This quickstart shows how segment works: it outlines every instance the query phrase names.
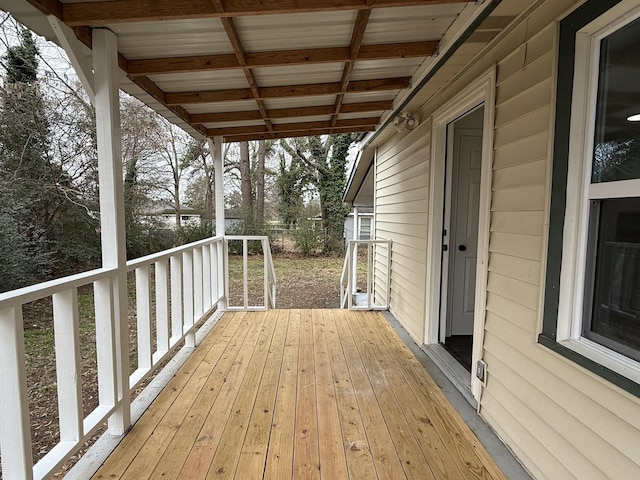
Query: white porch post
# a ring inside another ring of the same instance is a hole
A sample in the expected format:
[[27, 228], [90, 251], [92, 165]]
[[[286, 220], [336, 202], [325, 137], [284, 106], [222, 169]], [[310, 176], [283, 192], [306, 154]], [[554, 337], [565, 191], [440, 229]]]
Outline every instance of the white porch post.
[[225, 236], [225, 230], [224, 185], [223, 184], [224, 166], [222, 150], [222, 137], [215, 137], [215, 139], [209, 138], [207, 140], [214, 164], [214, 182], [215, 194], [216, 236]]
[[[225, 212], [224, 189], [223, 176], [224, 178], [224, 162], [222, 150], [223, 137], [207, 138], [209, 148], [213, 159], [214, 169], [214, 182], [215, 194], [216, 236], [225, 236]], [[217, 283], [219, 291], [217, 293], [221, 298], [218, 304], [219, 310], [226, 310], [227, 304], [225, 280], [226, 262], [226, 250], [223, 242], [217, 244], [217, 254], [218, 262]]]
[[[352, 265], [352, 294], [357, 294], [357, 269], [358, 249], [356, 245], [353, 252]], [[359, 240], [359, 208], [356, 206], [354, 206], [353, 211], [353, 240]]]
[[117, 398], [119, 402], [119, 407], [109, 421], [110, 432], [115, 435], [122, 435], [131, 426], [129, 379], [129, 349], [127, 303], [126, 240], [125, 231], [124, 194], [122, 166], [121, 137], [119, 102], [119, 82], [123, 75], [118, 65], [117, 39], [114, 33], [106, 29], [93, 29], [93, 60], [99, 177], [102, 256], [103, 267], [117, 269], [117, 277], [113, 282], [113, 321], [115, 333]]

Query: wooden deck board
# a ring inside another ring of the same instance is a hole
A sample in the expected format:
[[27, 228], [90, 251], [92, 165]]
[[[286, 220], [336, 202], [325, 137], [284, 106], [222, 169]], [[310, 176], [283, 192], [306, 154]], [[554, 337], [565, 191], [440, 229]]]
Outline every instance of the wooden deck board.
[[94, 477], [96, 479], [152, 478], [173, 479], [327, 479], [506, 479], [433, 381], [379, 313], [336, 310], [283, 310], [264, 313], [226, 313]]

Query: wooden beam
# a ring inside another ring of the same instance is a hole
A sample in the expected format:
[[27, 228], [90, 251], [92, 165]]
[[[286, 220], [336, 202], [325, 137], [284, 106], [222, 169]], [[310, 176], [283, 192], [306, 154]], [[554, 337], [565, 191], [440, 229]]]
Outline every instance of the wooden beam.
[[[358, 10], [372, 8], [382, 8], [460, 3], [460, 0], [375, 0], [368, 2], [361, 0], [316, 0], [302, 2], [298, 0], [272, 0], [268, 1], [224, 0], [224, 12], [218, 12], [211, 0], [138, 0], [134, 2], [127, 0], [114, 0], [110, 1], [71, 3], [62, 4], [63, 21], [71, 26], [89, 25], [98, 26], [116, 23], [157, 21], [178, 19], [227, 17], [293, 13], [308, 13], [325, 11]], [[54, 3], [58, 9], [60, 2], [53, 0], [28, 0], [33, 4], [45, 4]], [[462, 0], [468, 3], [475, 0]]]
[[344, 94], [347, 90], [351, 77], [355, 61], [359, 54], [364, 35], [371, 13], [371, 9], [359, 10], [356, 19], [350, 44], [350, 61], [346, 63], [343, 69], [343, 73], [341, 79], [341, 93], [337, 95], [334, 107], [334, 112], [331, 121], [332, 127], [336, 126], [337, 119], [344, 99]]
[[242, 67], [238, 61], [235, 54], [222, 54], [218, 55], [162, 58], [133, 60], [128, 60], [128, 74], [132, 76], [164, 74], [169, 73], [187, 73], [210, 70], [217, 70], [238, 69]]
[[[252, 68], [344, 62], [350, 62], [356, 60], [374, 60], [430, 56], [437, 50], [438, 41], [426, 41], [424, 42], [415, 42], [373, 45], [361, 45], [357, 58], [352, 58], [350, 47], [340, 47], [248, 53], [244, 54], [246, 66]], [[187, 73], [212, 70], [240, 69], [244, 67], [238, 60], [235, 54], [214, 55], [128, 60], [128, 74], [133, 76], [144, 75], [152, 75], [172, 73]]]
[[[300, 132], [309, 131], [331, 129], [331, 121], [318, 121], [316, 122], [299, 122], [287, 124], [273, 124], [273, 132]], [[230, 127], [208, 129], [207, 134], [208, 137], [248, 134], [254, 134], [269, 133], [265, 127], [261, 125], [256, 125], [252, 126]], [[356, 128], [373, 126], [374, 128], [379, 122], [379, 117], [368, 117], [355, 119], [339, 120], [335, 126], [339, 128]]]
[[[191, 114], [190, 118], [193, 123], [209, 123], [258, 120], [262, 118], [259, 111], [254, 110], [250, 111], [238, 111], [195, 114]], [[275, 119], [303, 117], [329, 115], [333, 114], [335, 110], [333, 105], [303, 107], [267, 110], [267, 116], [271, 119]], [[392, 108], [394, 102], [390, 101], [367, 102], [347, 104], [343, 104], [341, 113], [362, 113], [388, 110]]]
[[365, 126], [356, 128], [355, 127], [331, 128], [327, 128], [323, 130], [303, 131], [291, 131], [267, 133], [260, 133], [240, 135], [232, 135], [224, 136], [225, 143], [229, 143], [245, 141], [263, 140], [287, 138], [314, 135], [322, 135], [344, 133], [365, 132], [374, 131], [376, 127], [374, 126]]
[[37, 9], [42, 13], [46, 15], [54, 15], [59, 18], [62, 18], [63, 12], [63, 4], [58, 0], [28, 0], [26, 1]]
[[[250, 89], [233, 89], [229, 90], [221, 90], [173, 93], [166, 93], [166, 105], [190, 104], [213, 103], [238, 100], [245, 100], [254, 98]], [[334, 83], [328, 83], [304, 85], [295, 85], [276, 87], [260, 88], [261, 99], [285, 98], [337, 94], [341, 92], [341, 85], [338, 81]], [[393, 78], [350, 82], [347, 93], [356, 92], [399, 90], [410, 86], [411, 77], [397, 77]]]

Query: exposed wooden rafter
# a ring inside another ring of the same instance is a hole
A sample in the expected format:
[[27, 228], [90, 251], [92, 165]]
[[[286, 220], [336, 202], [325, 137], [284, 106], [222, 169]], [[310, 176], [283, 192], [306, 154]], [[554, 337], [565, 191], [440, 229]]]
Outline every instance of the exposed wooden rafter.
[[[345, 64], [340, 84], [341, 86], [341, 91], [336, 97], [334, 108], [334, 112], [331, 121], [331, 127], [336, 127], [341, 107], [343, 102], [344, 96], [348, 89], [352, 74], [355, 60], [357, 59], [360, 52], [364, 35], [371, 13], [371, 9], [359, 10], [356, 19], [350, 44], [350, 56], [349, 61]], [[371, 4], [372, 0], [368, 0], [366, 4]]]
[[[220, 90], [173, 93], [166, 93], [165, 100], [167, 105], [180, 105], [225, 102], [235, 100], [249, 100], [253, 98], [253, 92], [249, 89], [234, 89], [232, 90]], [[337, 94], [341, 92], [341, 83], [335, 83], [329, 83], [305, 85], [291, 85], [279, 87], [260, 88], [261, 99], [285, 98]], [[397, 78], [360, 81], [350, 83], [347, 91], [352, 92], [400, 90], [409, 86], [411, 79], [407, 77], [399, 77]]]
[[[195, 123], [211, 123], [258, 120], [262, 118], [259, 111], [231, 111], [227, 112], [196, 114], [191, 114], [191, 120]], [[327, 105], [323, 106], [316, 106], [267, 110], [267, 116], [271, 119], [278, 119], [302, 117], [332, 115], [335, 109], [334, 105]], [[343, 104], [342, 113], [361, 113], [390, 110], [393, 105], [393, 101], [381, 101], [379, 102], [367, 102], [363, 103]]]
[[422, 42], [397, 43], [377, 45], [362, 45], [356, 59], [352, 53], [353, 49], [346, 47], [339, 47], [268, 52], [244, 53], [245, 65], [241, 64], [238, 60], [236, 54], [159, 58], [128, 61], [128, 72], [130, 76], [176, 73], [188, 73], [201, 71], [269, 67], [344, 62], [352, 63], [356, 60], [378, 60], [398, 58], [424, 57], [432, 55], [437, 49], [438, 41], [426, 41]]
[[[296, 133], [308, 131], [315, 131], [317, 130], [326, 131], [332, 127], [330, 121], [317, 121], [315, 122], [299, 122], [288, 124], [273, 124], [273, 130], [268, 130], [263, 126], [253, 126], [231, 127], [208, 129], [208, 136], [212, 137], [258, 133], [265, 134], [272, 132], [282, 132]], [[364, 118], [344, 120], [340, 120], [335, 126], [339, 128], [350, 128], [353, 130], [366, 127], [375, 127], [379, 121], [379, 117]]]
[[365, 126], [360, 128], [348, 127], [340, 127], [326, 128], [314, 130], [296, 131], [288, 131], [268, 133], [255, 133], [243, 135], [223, 135], [224, 141], [228, 143], [246, 141], [268, 139], [278, 139], [298, 136], [334, 134], [342, 133], [365, 132], [375, 131], [376, 126]]

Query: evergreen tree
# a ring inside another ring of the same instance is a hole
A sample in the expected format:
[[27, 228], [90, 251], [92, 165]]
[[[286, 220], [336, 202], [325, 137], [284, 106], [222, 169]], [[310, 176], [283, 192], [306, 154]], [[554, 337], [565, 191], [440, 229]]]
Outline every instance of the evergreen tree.
[[37, 79], [37, 49], [29, 31], [25, 29], [21, 33], [21, 44], [8, 48], [2, 63], [6, 73], [0, 99], [2, 114], [0, 118], [0, 175], [2, 179], [2, 208], [0, 220], [4, 227], [0, 239], [0, 269], [13, 278], [2, 278], [0, 289], [5, 290], [21, 286], [44, 277], [52, 268], [53, 258], [48, 252], [49, 230], [58, 204], [52, 199], [52, 188], [42, 189], [42, 184], [50, 184], [54, 174], [49, 163], [47, 148], [49, 128], [45, 113], [45, 104], [39, 89]]
[[3, 228], [0, 239], [0, 250], [15, 254], [0, 256], [0, 269], [13, 272], [15, 281], [1, 280], [0, 289], [6, 290], [44, 279], [51, 274], [64, 275], [87, 265], [95, 266], [99, 256], [97, 222], [82, 205], [72, 181], [59, 162], [54, 161], [51, 151], [51, 129], [48, 117], [47, 103], [42, 95], [38, 79], [38, 50], [30, 32], [23, 28], [19, 44], [8, 48], [2, 59], [5, 75], [3, 88], [0, 94], [0, 168], [2, 204], [1, 220], [4, 225], [9, 223], [16, 228]]

